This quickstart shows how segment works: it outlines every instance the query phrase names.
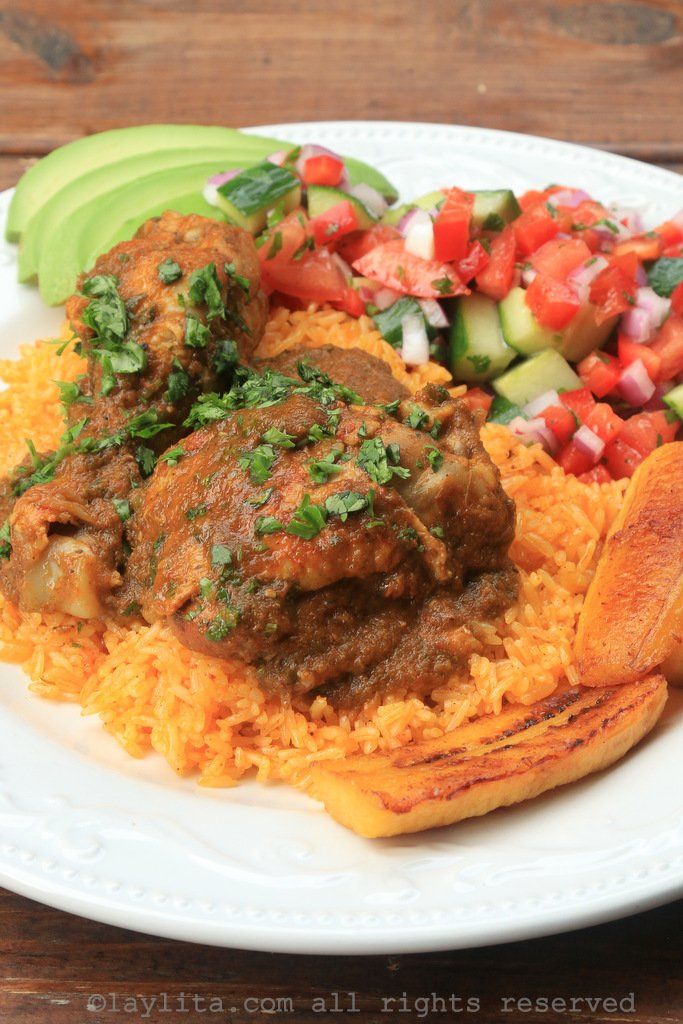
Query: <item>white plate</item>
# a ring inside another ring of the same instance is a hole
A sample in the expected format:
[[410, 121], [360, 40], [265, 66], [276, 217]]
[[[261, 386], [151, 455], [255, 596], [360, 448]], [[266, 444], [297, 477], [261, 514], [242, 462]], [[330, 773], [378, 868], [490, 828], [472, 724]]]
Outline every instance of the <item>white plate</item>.
[[[227, 791], [199, 789], [192, 780], [180, 781], [156, 755], [138, 762], [125, 755], [93, 719], [80, 719], [78, 709], [29, 697], [22, 672], [0, 665], [0, 884], [41, 901], [99, 920], [162, 935], [229, 946], [288, 952], [353, 954], [465, 947], [547, 934], [607, 920], [673, 899], [683, 891], [682, 699], [676, 695], [656, 732], [613, 769], [524, 805], [433, 833], [375, 842], [361, 840], [333, 822], [316, 803], [292, 789], [249, 782]], [[379, 165], [407, 197], [447, 183], [479, 188], [510, 186], [517, 190], [554, 181], [580, 186], [604, 199], [640, 206], [651, 224], [683, 206], [683, 179], [657, 168], [559, 142], [492, 131], [432, 125], [348, 122], [263, 127], [262, 132], [297, 142], [313, 140]], [[13, 354], [19, 342], [54, 331], [61, 315], [42, 306], [34, 290], [16, 285], [14, 249], [0, 246], [0, 353]], [[3, 220], [10, 194], [0, 196]]]

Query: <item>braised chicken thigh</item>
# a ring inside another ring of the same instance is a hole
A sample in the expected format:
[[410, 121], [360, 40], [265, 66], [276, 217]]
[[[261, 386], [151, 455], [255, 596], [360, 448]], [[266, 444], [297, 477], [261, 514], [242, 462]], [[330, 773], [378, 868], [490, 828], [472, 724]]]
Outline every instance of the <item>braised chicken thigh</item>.
[[471, 623], [496, 615], [514, 600], [517, 578], [506, 555], [514, 527], [514, 511], [481, 444], [475, 422], [465, 406], [434, 386], [385, 407], [363, 405], [360, 398], [302, 361], [299, 381], [268, 370], [263, 376], [246, 371], [221, 403], [199, 402], [197, 416], [204, 425], [183, 442], [176, 458], [159, 466], [147, 485], [133, 496], [129, 536], [132, 549], [121, 599], [136, 604], [149, 622], [167, 618], [184, 645], [215, 656], [240, 659], [258, 667], [265, 686], [289, 695], [324, 689], [342, 702], [408, 683], [424, 691], [447, 679], [477, 645]]
[[81, 280], [79, 292], [67, 303], [67, 314], [87, 363], [87, 372], [79, 381], [61, 386], [69, 424], [57, 453], [35, 453], [6, 480], [0, 489], [0, 522], [5, 521], [9, 554], [0, 564], [0, 587], [23, 610], [63, 611], [82, 617], [96, 616], [111, 608], [112, 597], [120, 582], [124, 559], [123, 524], [128, 515], [128, 495], [152, 472], [158, 455], [188, 430], [182, 425], [197, 395], [227, 379], [238, 359], [247, 359], [261, 337], [266, 319], [266, 300], [260, 288], [259, 265], [253, 241], [245, 231], [199, 217], [167, 213], [143, 226], [136, 238], [112, 248]]

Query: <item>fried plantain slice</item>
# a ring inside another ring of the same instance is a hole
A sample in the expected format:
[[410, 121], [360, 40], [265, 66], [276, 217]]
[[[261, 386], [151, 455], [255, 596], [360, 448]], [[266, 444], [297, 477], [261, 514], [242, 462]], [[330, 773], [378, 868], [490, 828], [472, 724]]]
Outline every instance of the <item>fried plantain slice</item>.
[[663, 675], [654, 675], [636, 683], [606, 689], [571, 688], [529, 706], [512, 706], [499, 714], [481, 718], [439, 738], [409, 745], [396, 750], [315, 763], [308, 792], [322, 802], [334, 819], [362, 836], [374, 838], [418, 831], [450, 824], [534, 797], [547, 790], [579, 779], [614, 763], [652, 729], [664, 707], [668, 689]]
[[[608, 686], [641, 678], [662, 665], [683, 641], [683, 443], [673, 442], [656, 449], [638, 468], [626, 493], [624, 504], [609, 534], [580, 616], [575, 647], [576, 660], [581, 682], [590, 686]], [[675, 668], [663, 670], [674, 681]]]

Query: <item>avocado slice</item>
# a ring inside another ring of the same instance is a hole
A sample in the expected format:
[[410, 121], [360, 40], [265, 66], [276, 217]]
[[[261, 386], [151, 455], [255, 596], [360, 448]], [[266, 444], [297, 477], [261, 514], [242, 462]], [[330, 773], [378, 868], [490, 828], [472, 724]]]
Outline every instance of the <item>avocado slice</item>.
[[208, 148], [199, 150], [195, 147], [147, 153], [116, 162], [82, 175], [54, 194], [30, 220], [22, 237], [18, 261], [18, 275], [20, 283], [25, 283], [36, 278], [42, 250], [50, 247], [68, 231], [68, 221], [85, 204], [94, 199], [102, 198], [115, 189], [152, 173], [203, 161], [224, 160], [224, 169], [240, 166], [232, 159], [229, 150]]
[[9, 210], [6, 228], [7, 241], [18, 241], [30, 220], [52, 196], [66, 185], [85, 173], [131, 156], [171, 149], [212, 147], [230, 151], [241, 165], [254, 163], [287, 145], [279, 141], [243, 133], [235, 129], [212, 126], [154, 124], [111, 130], [84, 137], [55, 150], [40, 160], [26, 172], [17, 185]]
[[121, 227], [131, 221], [134, 225], [128, 237], [147, 219], [169, 209], [176, 209], [175, 203], [180, 198], [192, 196], [180, 212], [186, 213], [195, 212], [207, 216], [220, 217], [220, 212], [206, 203], [202, 191], [207, 178], [225, 168], [225, 159], [154, 172], [83, 204], [64, 224], [63, 234], [53, 236], [50, 245], [41, 251], [38, 272], [41, 296], [48, 305], [56, 305], [65, 301], [74, 290], [79, 273], [91, 265], [99, 255], [111, 247], [110, 239], [116, 236], [118, 241]]

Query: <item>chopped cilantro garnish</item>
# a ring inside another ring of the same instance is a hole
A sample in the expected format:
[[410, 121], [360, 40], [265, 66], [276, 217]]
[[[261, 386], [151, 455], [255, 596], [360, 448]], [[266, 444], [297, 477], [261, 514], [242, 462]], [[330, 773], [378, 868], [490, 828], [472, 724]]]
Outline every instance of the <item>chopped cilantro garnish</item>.
[[224, 269], [226, 274], [230, 280], [240, 287], [247, 297], [250, 295], [251, 282], [248, 278], [239, 274], [236, 269], [235, 262], [224, 264]]
[[367, 496], [355, 491], [345, 491], [329, 496], [325, 502], [325, 508], [329, 514], [338, 516], [344, 523], [350, 514], [362, 511], [371, 508], [373, 492], [369, 492]]
[[129, 501], [126, 499], [113, 498], [112, 503], [121, 521], [125, 522], [131, 517], [131, 510]]
[[[397, 446], [389, 446], [393, 450], [389, 453], [381, 438], [376, 437], [362, 442], [357, 461], [358, 465], [365, 470], [374, 481], [381, 485], [389, 483], [394, 475], [405, 479], [410, 476], [410, 470], [397, 464], [397, 459], [401, 457]], [[390, 461], [395, 463], [390, 466]]]
[[240, 616], [239, 609], [231, 608], [222, 611], [212, 619], [206, 631], [207, 638], [213, 642], [219, 642], [225, 639], [238, 624]]
[[10, 529], [9, 521], [7, 519], [0, 528], [0, 559], [4, 560], [9, 559], [12, 551]]
[[283, 237], [281, 231], [276, 231], [272, 239], [272, 243], [266, 255], [266, 260], [272, 260], [282, 248], [283, 242]]
[[282, 431], [276, 427], [271, 427], [263, 434], [261, 440], [266, 443], [287, 449], [295, 448], [294, 440], [294, 436]]
[[425, 450], [430, 466], [436, 474], [443, 464], [444, 458], [443, 454], [436, 447], [428, 446]]
[[154, 470], [156, 463], [156, 458], [155, 454], [150, 448], [140, 445], [135, 452], [135, 458], [142, 476], [145, 478], [151, 475]]
[[248, 504], [255, 508], [261, 507], [268, 501], [272, 494], [274, 489], [270, 487], [264, 490], [261, 494], [247, 500], [247, 504]]
[[257, 535], [271, 534], [282, 530], [283, 526], [280, 520], [272, 516], [261, 516], [256, 519], [254, 531]]
[[214, 544], [211, 549], [211, 561], [213, 566], [226, 566], [232, 564], [232, 553], [230, 548], [222, 544]]
[[333, 476], [340, 472], [342, 467], [335, 464], [342, 453], [340, 449], [335, 448], [321, 458], [311, 460], [308, 464], [308, 472], [313, 482], [317, 484], [324, 484]]
[[170, 284], [178, 280], [182, 275], [182, 271], [179, 264], [170, 257], [169, 257], [160, 262], [157, 268], [157, 272], [160, 279], [164, 284]]
[[453, 294], [453, 281], [445, 276], [441, 278], [431, 281], [431, 285], [440, 295], [445, 296]]
[[205, 303], [207, 307], [209, 321], [217, 317], [225, 318], [225, 309], [222, 297], [220, 284], [215, 264], [211, 262], [193, 272], [189, 279], [188, 298], [191, 304], [195, 306]]
[[238, 363], [239, 359], [236, 342], [228, 338], [222, 338], [217, 341], [216, 350], [213, 362], [214, 368], [218, 374], [223, 374], [231, 372]]
[[60, 393], [60, 400], [65, 412], [72, 405], [76, 403], [89, 404], [93, 403], [92, 397], [85, 395], [82, 391], [78, 380], [83, 379], [82, 377], [74, 381], [55, 381]]
[[200, 505], [187, 509], [186, 513], [186, 517], [188, 520], [193, 521], [206, 515], [208, 509], [206, 504], [200, 504]]
[[302, 501], [295, 511], [292, 518], [286, 527], [286, 533], [305, 539], [311, 539], [321, 532], [327, 522], [328, 512], [325, 507], [313, 504], [308, 494], [304, 494]]
[[167, 401], [173, 404], [178, 402], [187, 395], [190, 387], [190, 378], [180, 362], [176, 357], [172, 362], [172, 367], [167, 380], [167, 390], [164, 397]]
[[444, 539], [444, 528], [440, 525], [436, 525], [430, 528], [430, 533], [434, 536], [439, 539]]
[[160, 456], [159, 461], [167, 463], [171, 467], [177, 466], [180, 460], [184, 457], [186, 453], [182, 446], [177, 446], [165, 452]]
[[273, 465], [277, 457], [275, 450], [271, 444], [260, 444], [255, 449], [240, 456], [237, 460], [239, 467], [244, 470], [248, 470], [252, 482], [256, 484], [263, 484], [268, 479]]
[[196, 349], [206, 347], [211, 338], [211, 334], [209, 329], [200, 319], [196, 313], [189, 310], [186, 314], [184, 341], [187, 346]]
[[405, 422], [407, 426], [415, 430], [421, 430], [429, 423], [429, 417], [427, 413], [417, 405], [413, 405], [409, 414]]

